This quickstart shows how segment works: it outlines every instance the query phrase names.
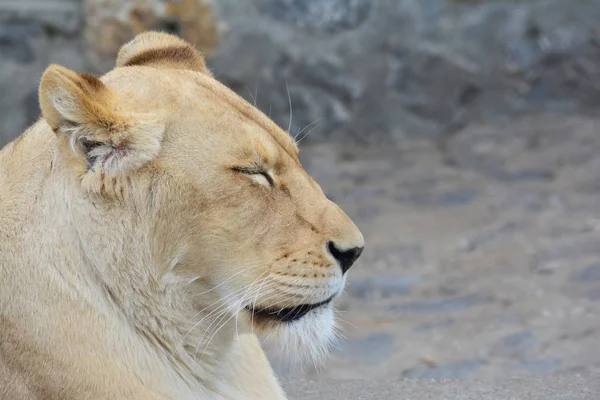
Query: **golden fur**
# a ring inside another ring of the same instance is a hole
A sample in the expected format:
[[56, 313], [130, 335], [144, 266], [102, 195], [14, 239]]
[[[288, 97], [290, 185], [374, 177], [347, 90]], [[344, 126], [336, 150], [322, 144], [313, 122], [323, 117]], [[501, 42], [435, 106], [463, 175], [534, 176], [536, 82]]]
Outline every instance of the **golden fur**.
[[211, 77], [200, 55], [183, 41], [165, 34], [145, 33], [121, 49], [115, 70], [100, 78], [52, 65], [40, 81], [40, 101], [43, 118], [0, 152], [0, 398], [13, 400], [52, 399], [177, 399], [285, 399], [258, 340], [284, 349], [284, 358], [318, 358], [326, 352], [333, 336], [333, 309], [330, 303], [289, 324], [254, 316], [248, 309], [284, 308], [316, 303], [342, 292], [346, 277], [326, 247], [331, 240], [341, 249], [363, 247], [363, 237], [353, 223], [334, 203], [330, 202], [300, 164], [295, 143], [268, 118]]

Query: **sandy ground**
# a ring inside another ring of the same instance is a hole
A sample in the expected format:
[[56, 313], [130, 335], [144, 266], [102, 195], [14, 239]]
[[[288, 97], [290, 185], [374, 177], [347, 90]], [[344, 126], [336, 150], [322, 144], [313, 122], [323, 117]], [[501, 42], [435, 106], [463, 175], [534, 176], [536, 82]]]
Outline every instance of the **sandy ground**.
[[327, 195], [340, 204], [362, 229], [367, 243], [364, 255], [351, 270], [346, 294], [338, 302], [343, 321], [339, 323], [346, 337], [323, 368], [298, 372], [277, 368], [281, 375], [320, 380], [384, 379], [390, 382], [403, 378], [444, 379], [502, 379], [510, 377], [541, 377], [553, 374], [597, 374], [600, 367], [600, 120], [578, 116], [538, 116], [514, 121], [468, 128], [443, 142], [413, 141], [399, 148], [342, 147], [324, 144], [303, 146], [302, 155], [306, 167], [323, 186]]
[[466, 380], [440, 381], [395, 380], [389, 381], [336, 381], [332, 382], [294, 381], [285, 382], [285, 386], [290, 394], [290, 400], [451, 400], [597, 400], [600, 396], [600, 376], [582, 376], [560, 375], [560, 376], [513, 379], [494, 381]]

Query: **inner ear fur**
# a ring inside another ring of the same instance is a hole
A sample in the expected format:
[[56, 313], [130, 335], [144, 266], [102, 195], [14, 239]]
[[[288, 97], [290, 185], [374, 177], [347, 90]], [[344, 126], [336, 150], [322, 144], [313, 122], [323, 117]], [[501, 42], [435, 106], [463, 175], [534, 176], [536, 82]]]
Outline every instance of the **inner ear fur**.
[[58, 136], [69, 145], [70, 158], [78, 161], [78, 170], [83, 174], [91, 171], [95, 173], [99, 171], [103, 174], [114, 175], [140, 167], [158, 155], [165, 125], [155, 117], [145, 114], [130, 113], [123, 109], [116, 94], [97, 77], [93, 75], [75, 72], [57, 65], [51, 65], [43, 75], [39, 89], [40, 105], [43, 117]]
[[176, 36], [160, 32], [146, 32], [136, 36], [133, 40], [123, 46], [119, 51], [116, 63], [116, 67], [139, 66], [150, 66], [167, 68], [184, 69], [200, 72], [211, 75], [206, 66], [204, 58], [193, 46]]

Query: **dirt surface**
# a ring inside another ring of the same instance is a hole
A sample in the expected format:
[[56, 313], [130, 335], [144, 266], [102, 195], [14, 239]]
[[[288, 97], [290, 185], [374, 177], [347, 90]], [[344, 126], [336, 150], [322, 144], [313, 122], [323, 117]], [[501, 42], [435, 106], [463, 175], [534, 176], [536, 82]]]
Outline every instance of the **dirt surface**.
[[585, 376], [560, 375], [554, 376], [504, 379], [495, 381], [485, 380], [454, 380], [437, 382], [417, 380], [406, 380], [366, 381], [362, 380], [346, 381], [308, 381], [296, 380], [283, 382], [291, 400], [450, 400], [597, 400], [600, 396], [600, 376]]
[[[324, 188], [327, 195], [341, 205], [362, 229], [367, 243], [364, 255], [351, 270], [346, 294], [338, 301], [345, 339], [320, 371], [293, 372], [294, 377], [303, 376], [312, 379], [366, 379], [415, 378], [438, 379], [471, 378], [498, 378], [574, 372], [592, 374], [600, 372], [600, 189], [600, 120], [585, 117], [540, 116], [469, 128], [442, 143], [412, 141], [398, 148], [361, 148], [327, 144], [303, 146], [302, 155], [307, 168]], [[283, 376], [293, 374], [279, 369]]]

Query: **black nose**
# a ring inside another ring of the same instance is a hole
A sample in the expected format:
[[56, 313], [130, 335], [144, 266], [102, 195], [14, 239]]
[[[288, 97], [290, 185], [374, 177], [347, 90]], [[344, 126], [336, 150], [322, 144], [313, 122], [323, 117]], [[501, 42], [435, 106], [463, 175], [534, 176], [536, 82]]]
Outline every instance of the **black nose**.
[[339, 250], [334, 243], [330, 241], [327, 245], [328, 249], [332, 255], [339, 263], [343, 274], [347, 272], [354, 263], [359, 257], [363, 251], [363, 247], [356, 247], [346, 250]]

